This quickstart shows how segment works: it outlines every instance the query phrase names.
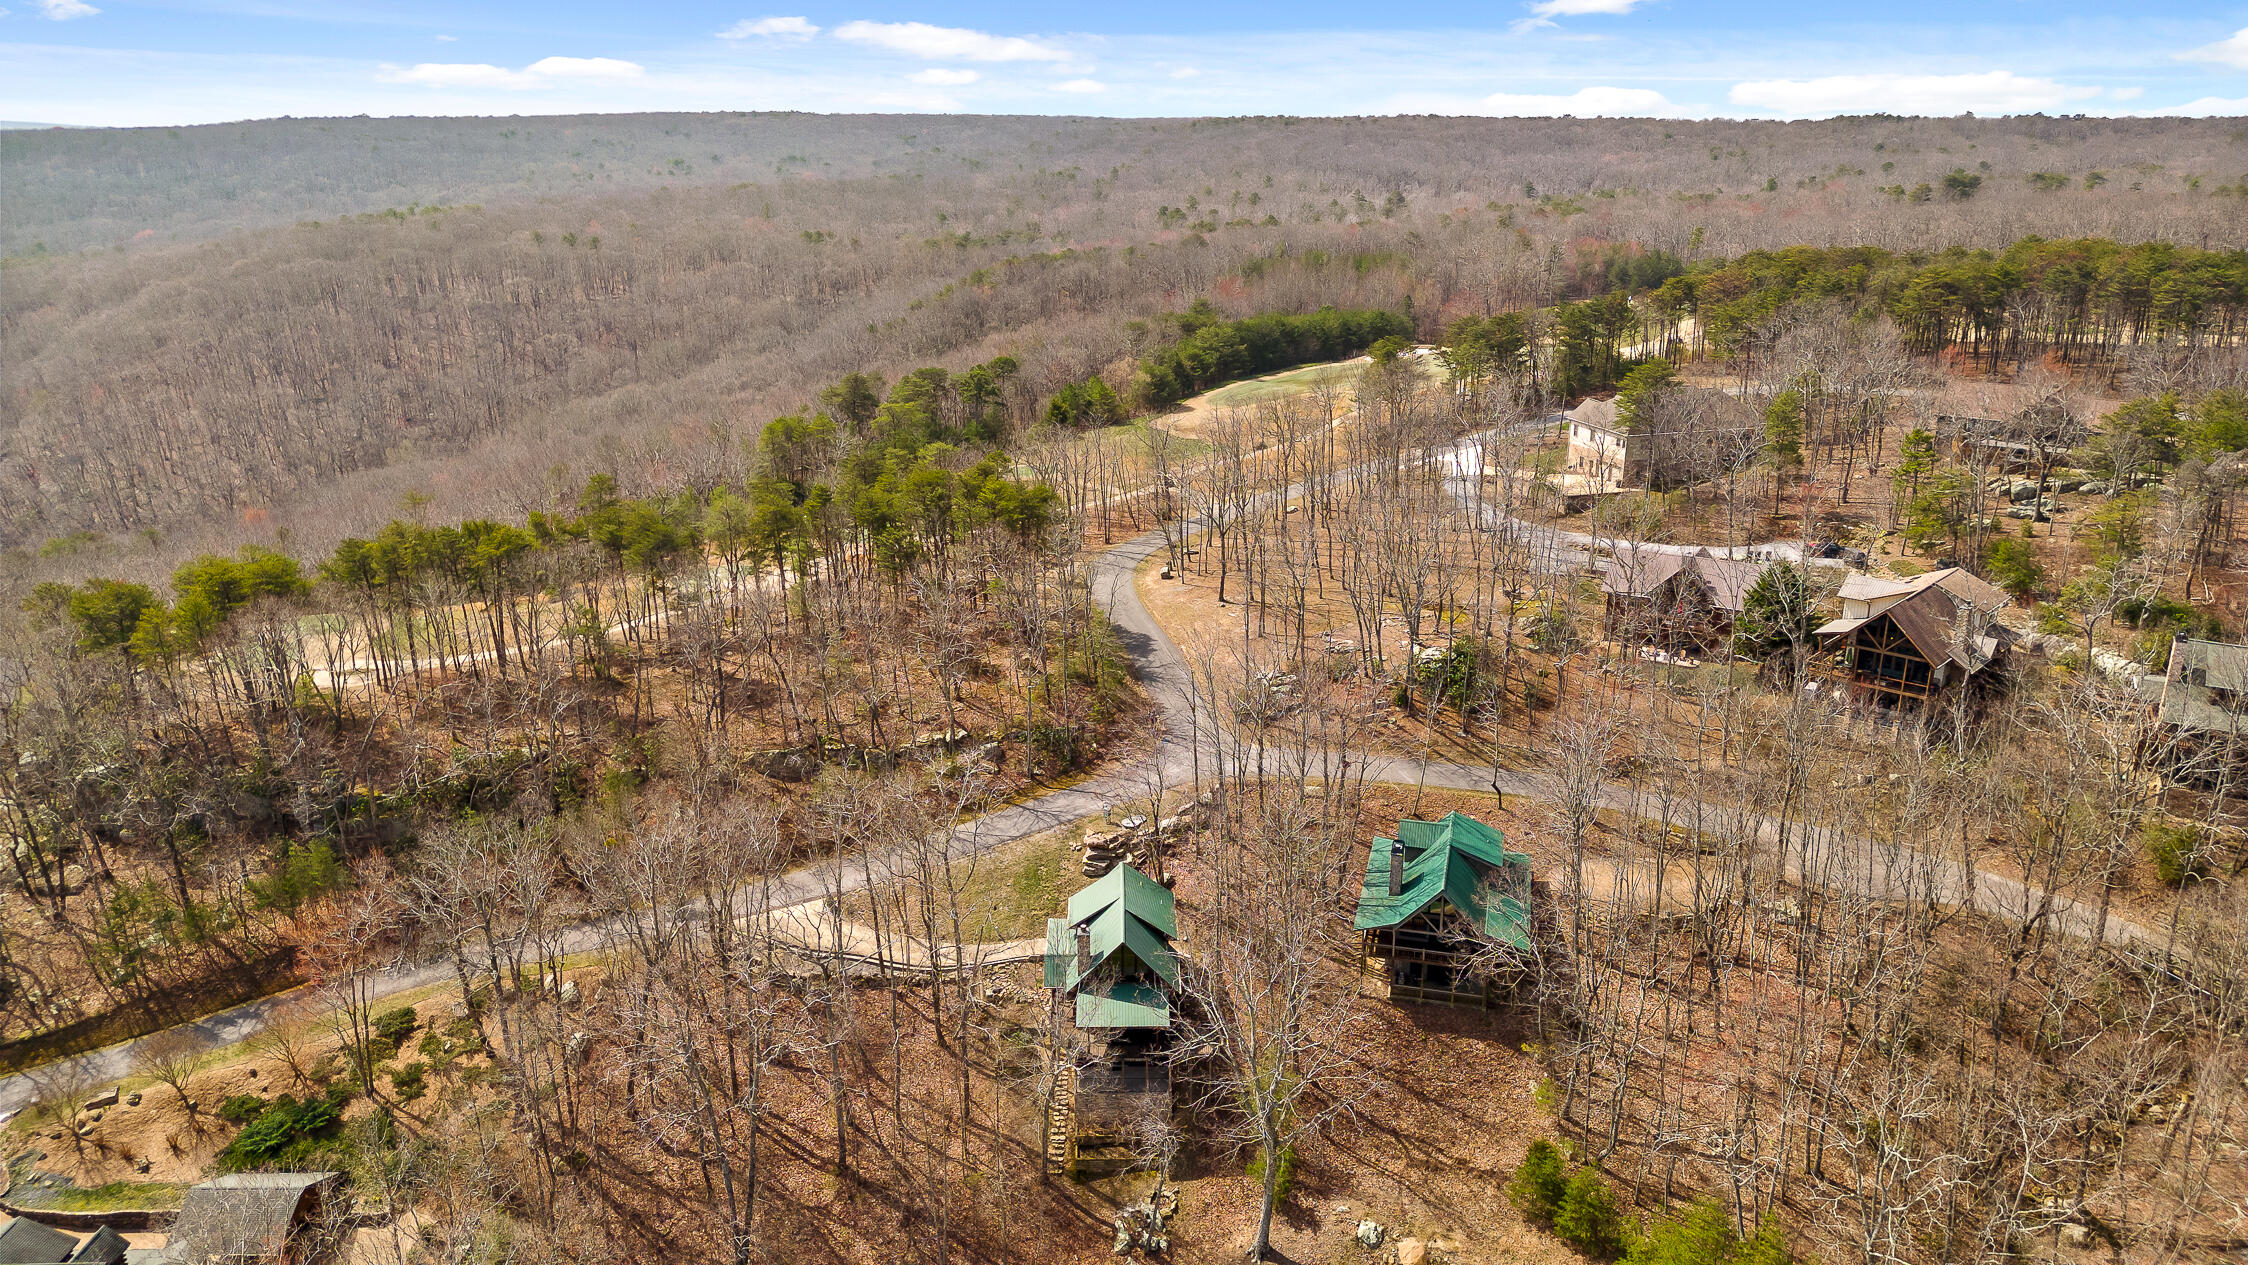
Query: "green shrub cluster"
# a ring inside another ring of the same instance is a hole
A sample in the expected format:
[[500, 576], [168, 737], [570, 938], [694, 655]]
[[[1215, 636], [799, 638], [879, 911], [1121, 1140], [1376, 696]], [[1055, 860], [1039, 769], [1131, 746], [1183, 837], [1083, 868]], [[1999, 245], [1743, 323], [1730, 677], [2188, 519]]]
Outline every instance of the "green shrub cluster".
[[1619, 1209], [1612, 1193], [1591, 1164], [1571, 1168], [1554, 1142], [1540, 1140], [1532, 1143], [1506, 1189], [1510, 1198], [1529, 1221], [1550, 1231], [1595, 1261], [1624, 1257], [1624, 1265], [1795, 1265], [1779, 1222], [1768, 1215], [1746, 1239], [1737, 1234], [1732, 1216], [1715, 1200], [1700, 1200], [1674, 1215], [1656, 1219], [1643, 1233], [1637, 1233]]
[[1196, 301], [1186, 312], [1168, 314], [1160, 320], [1172, 342], [1142, 360], [1132, 393], [1143, 407], [1157, 408], [1182, 400], [1218, 383], [1307, 363], [1339, 359], [1361, 352], [1387, 336], [1410, 339], [1416, 331], [1407, 315], [1381, 310], [1339, 310], [1329, 306], [1305, 315], [1270, 313], [1227, 322], [1206, 299]]
[[1634, 1245], [1629, 1226], [1596, 1169], [1588, 1165], [1570, 1169], [1556, 1144], [1543, 1139], [1533, 1142], [1506, 1189], [1508, 1195], [1530, 1223], [1548, 1229], [1586, 1255], [1599, 1260], [1610, 1260]]
[[1704, 1199], [1671, 1216], [1656, 1220], [1631, 1250], [1624, 1265], [1794, 1265], [1794, 1258], [1777, 1219], [1769, 1214], [1760, 1221], [1754, 1234], [1743, 1240], [1735, 1231], [1734, 1217], [1715, 1199]]
[[217, 1156], [215, 1163], [222, 1171], [235, 1172], [268, 1167], [295, 1168], [303, 1165], [333, 1139], [352, 1095], [347, 1086], [337, 1085], [321, 1096], [308, 1096], [302, 1099], [285, 1095], [265, 1106]]
[[427, 1073], [430, 1067], [427, 1063], [417, 1060], [402, 1065], [390, 1072], [394, 1096], [401, 1102], [414, 1102], [427, 1092]]
[[254, 1094], [237, 1094], [226, 1099], [215, 1113], [224, 1121], [238, 1125], [246, 1125], [255, 1119], [265, 1110], [266, 1104], [264, 1099]]
[[[1297, 1156], [1294, 1146], [1286, 1146], [1280, 1151], [1275, 1182], [1275, 1203], [1284, 1202], [1291, 1191], [1296, 1174]], [[1247, 1176], [1261, 1189], [1266, 1179], [1266, 1152], [1261, 1146], [1248, 1162], [1246, 1169]]]
[[1531, 1143], [1524, 1158], [1506, 1188], [1509, 1198], [1530, 1222], [1544, 1228], [1550, 1228], [1566, 1188], [1568, 1173], [1562, 1153], [1552, 1142], [1541, 1139]]
[[2032, 596], [2044, 582], [2045, 572], [2032, 547], [2022, 540], [2001, 537], [1992, 541], [1986, 552], [1985, 564], [1988, 577], [2018, 600]]
[[405, 1006], [381, 1013], [374, 1017], [373, 1027], [378, 1040], [388, 1043], [393, 1051], [402, 1047], [407, 1037], [411, 1035], [419, 1025], [418, 1015], [413, 1007]]
[[1478, 682], [1483, 650], [1482, 643], [1474, 637], [1463, 637], [1445, 648], [1442, 653], [1417, 662], [1413, 673], [1432, 697], [1439, 703], [1448, 702], [1457, 707], [1465, 707], [1472, 701]]
[[2191, 827], [2149, 821], [2143, 829], [2142, 835], [2150, 857], [2162, 882], [2171, 887], [2181, 887], [2202, 877], [2199, 870], [2201, 839], [2198, 831]]
[[1634, 1236], [1607, 1185], [1591, 1165], [1579, 1167], [1569, 1178], [1553, 1213], [1552, 1228], [1555, 1235], [1594, 1260], [1612, 1260], [1634, 1245]]

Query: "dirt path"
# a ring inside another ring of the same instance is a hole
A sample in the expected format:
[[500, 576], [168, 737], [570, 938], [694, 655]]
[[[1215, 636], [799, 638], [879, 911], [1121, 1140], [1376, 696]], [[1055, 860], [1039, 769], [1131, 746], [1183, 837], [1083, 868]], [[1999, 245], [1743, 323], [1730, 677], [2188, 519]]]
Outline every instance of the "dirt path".
[[[825, 898], [775, 910], [769, 915], [774, 942], [786, 950], [811, 958], [840, 958], [852, 964], [924, 975], [933, 969], [929, 943], [912, 937], [883, 937], [865, 923], [838, 919]], [[935, 946], [934, 969], [941, 973], [1042, 960], [1047, 946], [1043, 936], [1016, 940], [965, 944], [941, 942]]]

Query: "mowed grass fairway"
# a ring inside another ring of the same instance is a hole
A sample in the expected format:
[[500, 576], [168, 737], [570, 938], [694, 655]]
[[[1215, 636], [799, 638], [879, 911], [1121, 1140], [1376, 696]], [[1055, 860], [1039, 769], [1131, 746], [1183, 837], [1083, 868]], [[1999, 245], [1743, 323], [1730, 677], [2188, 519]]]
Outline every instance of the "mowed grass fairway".
[[1333, 383], [1348, 393], [1355, 385], [1357, 376], [1369, 362], [1364, 356], [1352, 360], [1308, 365], [1229, 384], [1206, 393], [1200, 401], [1214, 407], [1244, 407], [1312, 392], [1324, 384]]

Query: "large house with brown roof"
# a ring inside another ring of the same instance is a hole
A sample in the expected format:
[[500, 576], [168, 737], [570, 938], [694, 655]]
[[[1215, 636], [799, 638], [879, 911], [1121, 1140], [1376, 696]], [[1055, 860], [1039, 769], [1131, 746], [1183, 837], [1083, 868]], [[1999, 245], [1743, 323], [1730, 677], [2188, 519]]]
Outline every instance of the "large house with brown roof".
[[1842, 615], [1815, 630], [1823, 643], [1813, 671], [1822, 681], [1847, 691], [1853, 698], [1888, 705], [1922, 701], [1981, 681], [2012, 645], [2012, 633], [1993, 617], [2011, 601], [2002, 591], [1960, 568], [1952, 566], [1900, 581], [1853, 574], [1841, 586]]
[[1656, 547], [1617, 545], [1600, 578], [1606, 601], [1605, 636], [1612, 641], [1653, 645], [1676, 654], [1722, 647], [1729, 640], [1748, 593], [1762, 573], [1765, 564], [1752, 560], [1718, 557], [1705, 548], [1686, 551]]

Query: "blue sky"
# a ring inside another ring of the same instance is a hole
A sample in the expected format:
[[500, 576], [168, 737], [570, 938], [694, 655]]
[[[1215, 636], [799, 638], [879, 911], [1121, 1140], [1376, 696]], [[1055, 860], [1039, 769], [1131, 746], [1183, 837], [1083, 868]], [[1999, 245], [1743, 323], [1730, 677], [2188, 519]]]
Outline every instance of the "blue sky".
[[579, 0], [354, 0], [323, 4], [285, 0], [0, 0], [0, 119], [95, 125], [181, 124], [283, 115], [516, 114], [669, 109], [901, 110], [1124, 115], [1437, 113], [1796, 117], [1868, 112], [1927, 113], [2248, 114], [2248, 4], [2141, 4], [2055, 0], [1857, 5], [1696, 0], [1523, 0], [1383, 6], [1315, 1], [1282, 5], [1170, 0], [1082, 9], [951, 0], [762, 8], [710, 3], [620, 5]]

